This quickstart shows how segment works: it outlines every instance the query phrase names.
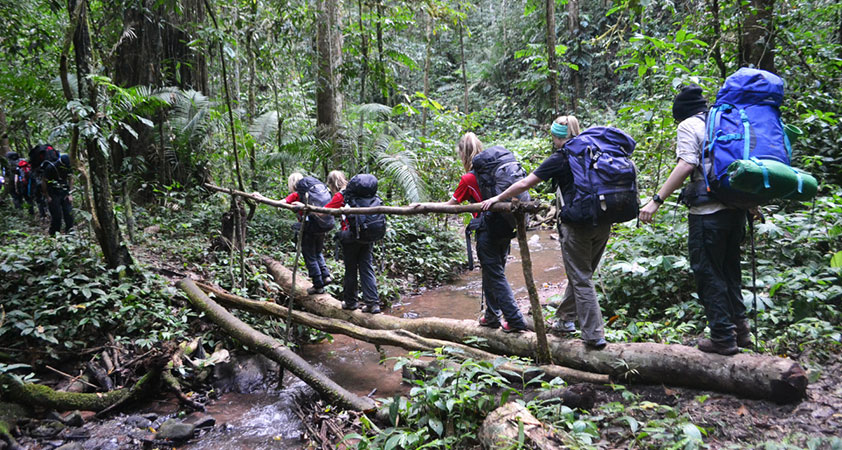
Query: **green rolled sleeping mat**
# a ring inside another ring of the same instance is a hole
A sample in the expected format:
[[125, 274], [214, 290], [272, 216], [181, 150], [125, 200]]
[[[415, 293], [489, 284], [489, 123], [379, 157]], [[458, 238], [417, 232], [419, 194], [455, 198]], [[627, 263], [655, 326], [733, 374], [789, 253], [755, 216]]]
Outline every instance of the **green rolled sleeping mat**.
[[739, 191], [756, 194], [766, 200], [781, 198], [802, 201], [810, 200], [817, 194], [817, 179], [810, 174], [782, 163], [772, 160], [764, 160], [757, 162], [750, 160], [736, 160], [728, 166], [729, 186]]

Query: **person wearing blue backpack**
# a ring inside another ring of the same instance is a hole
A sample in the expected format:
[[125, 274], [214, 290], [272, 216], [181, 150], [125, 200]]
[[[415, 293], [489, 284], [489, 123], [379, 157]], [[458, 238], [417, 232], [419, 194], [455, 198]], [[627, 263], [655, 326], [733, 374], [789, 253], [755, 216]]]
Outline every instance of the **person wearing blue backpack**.
[[[303, 233], [301, 237], [301, 252], [310, 277], [313, 284], [307, 291], [309, 295], [324, 293], [324, 287], [332, 282], [332, 277], [326, 265], [323, 253], [326, 233], [334, 227], [334, 220], [333, 216], [311, 213], [305, 216], [299, 212], [298, 232]], [[297, 203], [320, 207], [325, 206], [332, 197], [326, 185], [314, 177], [306, 177], [296, 171], [288, 177], [288, 186], [291, 192], [283, 201], [291, 205]]]
[[700, 86], [692, 85], [683, 88], [676, 96], [673, 103], [672, 114], [678, 124], [676, 152], [678, 161], [665, 183], [645, 206], [640, 210], [639, 219], [645, 223], [651, 223], [658, 209], [670, 195], [682, 185], [687, 177], [691, 177], [691, 182], [684, 194], [685, 199], [690, 196], [688, 247], [699, 298], [705, 310], [711, 337], [698, 340], [698, 348], [704, 352], [731, 355], [738, 353], [738, 348], [751, 346], [750, 331], [741, 292], [740, 245], [745, 236], [746, 210], [727, 206], [712, 196], [704, 181], [711, 168], [712, 159], [705, 149], [706, 122], [708, 107]]
[[[637, 197], [636, 170], [629, 157], [635, 146], [634, 140], [619, 129], [607, 127], [593, 127], [579, 134], [577, 120], [572, 116], [563, 116], [556, 119], [551, 127], [554, 151], [535, 171], [500, 194], [483, 201], [483, 210], [502, 199], [523, 192], [543, 181], [552, 179], [560, 187], [560, 210], [562, 255], [568, 280], [563, 299], [556, 312], [557, 320], [550, 330], [569, 334], [575, 331], [574, 320], [578, 320], [582, 333], [582, 338], [588, 348], [602, 350], [607, 344], [604, 334], [604, 323], [592, 278], [604, 252], [613, 223], [629, 220], [637, 215]], [[610, 180], [606, 184], [598, 180]]]

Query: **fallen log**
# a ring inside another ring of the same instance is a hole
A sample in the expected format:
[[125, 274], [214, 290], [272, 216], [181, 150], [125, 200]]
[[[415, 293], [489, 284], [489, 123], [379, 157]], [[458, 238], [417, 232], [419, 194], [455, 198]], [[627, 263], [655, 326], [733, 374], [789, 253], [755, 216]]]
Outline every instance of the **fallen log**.
[[373, 400], [353, 394], [317, 370], [295, 353], [275, 340], [253, 329], [212, 300], [188, 278], [177, 282], [177, 286], [185, 292], [195, 307], [229, 334], [259, 353], [279, 363], [330, 401], [346, 409], [361, 411], [373, 411], [376, 405]]
[[[325, 332], [344, 335], [377, 345], [391, 345], [409, 350], [432, 351], [438, 348], [450, 347], [455, 350], [451, 355], [461, 359], [472, 358], [478, 360], [495, 360], [498, 355], [456, 342], [422, 337], [406, 330], [382, 330], [365, 328], [342, 320], [326, 318], [313, 314], [295, 310], [291, 312], [293, 321]], [[506, 363], [499, 368], [523, 375], [527, 381], [541, 374], [545, 374], [550, 379], [558, 377], [570, 383], [583, 383], [606, 384], [611, 382], [607, 375], [591, 373], [555, 365], [528, 366]], [[195, 283], [204, 291], [215, 296], [219, 303], [229, 307], [281, 318], [287, 318], [289, 313], [287, 308], [273, 302], [255, 301], [234, 295], [202, 283]]]
[[4, 398], [16, 403], [48, 409], [63, 411], [71, 410], [94, 411], [106, 411], [117, 405], [124, 404], [139, 397], [157, 376], [158, 372], [149, 372], [142, 377], [133, 386], [101, 393], [76, 393], [56, 391], [47, 386], [34, 383], [22, 383], [9, 376], [0, 376], [0, 384], [3, 388]]
[[[278, 200], [268, 198], [257, 192], [251, 193], [221, 187], [205, 182], [204, 187], [214, 191], [238, 196], [271, 206], [296, 212], [305, 210], [316, 213], [338, 216], [350, 214], [380, 214], [403, 215], [439, 214], [480, 213], [482, 209], [479, 203], [464, 205], [448, 205], [440, 203], [419, 203], [412, 206], [385, 206], [352, 208], [348, 206], [340, 208], [326, 208], [309, 205], [294, 205]], [[522, 212], [533, 213], [549, 208], [538, 202], [527, 202], [516, 205]], [[500, 212], [511, 212], [514, 204], [507, 202], [497, 202], [489, 210]]]
[[[774, 356], [743, 353], [731, 356], [704, 353], [693, 347], [652, 343], [612, 343], [602, 350], [588, 349], [581, 340], [547, 336], [553, 360], [556, 364], [585, 371], [610, 375], [615, 380], [634, 383], [679, 386], [729, 393], [748, 398], [768, 399], [780, 403], [798, 402], [806, 396], [807, 377], [803, 369], [793, 360]], [[501, 354], [533, 357], [537, 347], [535, 333], [505, 334], [498, 330], [480, 327], [475, 321], [434, 318], [407, 319], [342, 310], [340, 302], [327, 294], [309, 296], [303, 293], [311, 284], [303, 279], [295, 299], [304, 309], [320, 316], [343, 320], [372, 329], [402, 329], [425, 337], [464, 343], [479, 337], [486, 350]], [[287, 293], [290, 289], [290, 271], [270, 258], [264, 258], [264, 262], [278, 285]]]
[[515, 402], [508, 402], [490, 413], [484, 420], [479, 432], [478, 438], [484, 449], [532, 448], [543, 450], [563, 449], [570, 448], [565, 443], [574, 443], [573, 439], [566, 435], [563, 431], [551, 429], [539, 421], [523, 406]]

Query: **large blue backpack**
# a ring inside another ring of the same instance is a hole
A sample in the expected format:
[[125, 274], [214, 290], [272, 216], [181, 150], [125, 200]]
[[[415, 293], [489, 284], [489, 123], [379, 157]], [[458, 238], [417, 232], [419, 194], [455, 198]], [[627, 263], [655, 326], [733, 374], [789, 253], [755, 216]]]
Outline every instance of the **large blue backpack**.
[[[784, 94], [784, 82], [780, 77], [767, 71], [750, 68], [742, 68], [726, 79], [718, 93], [716, 101], [707, 116], [702, 168], [707, 158], [711, 161], [710, 172], [704, 177], [705, 187], [719, 201], [733, 207], [749, 208], [778, 197], [797, 198], [807, 194], [808, 184], [814, 194], [814, 180], [810, 175], [790, 167], [792, 154], [790, 141], [784, 128], [779, 107], [782, 103]], [[758, 175], [754, 178], [749, 178], [753, 173]]]
[[[315, 177], [307, 176], [298, 181], [295, 187], [301, 201], [309, 205], [320, 207], [324, 207], [331, 199], [331, 194], [327, 186]], [[324, 233], [330, 231], [334, 226], [334, 217], [329, 215], [323, 215], [312, 213], [305, 218], [304, 229], [309, 232], [318, 233]]]
[[[384, 214], [348, 214], [348, 230], [344, 239], [361, 243], [372, 243], [384, 239], [386, 232], [386, 218]], [[378, 180], [373, 174], [359, 174], [352, 177], [343, 193], [345, 203], [353, 208], [382, 206], [384, 202], [377, 196]]]
[[[501, 193], [514, 183], [524, 178], [527, 174], [513, 154], [502, 146], [493, 146], [477, 154], [472, 160], [472, 172], [475, 174], [482, 198], [488, 199]], [[515, 236], [516, 219], [512, 213], [492, 212], [482, 212], [480, 228], [486, 230], [497, 238], [511, 238]], [[516, 196], [522, 203], [531, 200], [527, 191]], [[506, 202], [511, 199], [501, 199]]]
[[636, 218], [639, 211], [639, 201], [637, 185], [637, 170], [631, 159], [631, 155], [636, 145], [635, 140], [623, 131], [613, 127], [591, 127], [570, 140], [558, 151], [567, 156], [572, 183], [564, 183], [561, 187], [561, 198], [560, 219], [565, 223], [595, 226], [599, 224], [624, 222]]

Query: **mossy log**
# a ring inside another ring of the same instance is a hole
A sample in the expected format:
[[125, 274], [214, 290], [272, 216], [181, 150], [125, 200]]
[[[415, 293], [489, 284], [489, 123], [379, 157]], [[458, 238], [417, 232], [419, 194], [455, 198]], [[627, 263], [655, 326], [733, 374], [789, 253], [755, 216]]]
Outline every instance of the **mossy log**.
[[[807, 378], [803, 369], [795, 362], [787, 358], [745, 353], [732, 356], [704, 353], [693, 347], [652, 343], [612, 343], [602, 350], [589, 349], [581, 340], [548, 336], [548, 342], [554, 363], [588, 372], [607, 374], [617, 381], [647, 384], [661, 384], [711, 390], [734, 394], [742, 397], [766, 399], [781, 403], [801, 401], [806, 395]], [[481, 327], [474, 321], [437, 318], [402, 319], [381, 314], [375, 315], [343, 310], [339, 301], [327, 294], [309, 296], [304, 293], [310, 285], [308, 281], [301, 280], [295, 298], [296, 302], [309, 312], [325, 317], [343, 320], [368, 328], [390, 330], [401, 329], [424, 337], [464, 343], [475, 337], [481, 338], [486, 350], [500, 354], [533, 357], [537, 348], [536, 335], [530, 332], [505, 334], [498, 330]], [[273, 259], [264, 257], [264, 262], [278, 285], [286, 292], [290, 292], [291, 272]]]
[[56, 391], [47, 386], [33, 383], [21, 383], [13, 378], [6, 376], [0, 377], [0, 386], [3, 390], [4, 398], [16, 403], [61, 411], [73, 410], [94, 411], [103, 411], [117, 404], [126, 402], [131, 399], [138, 398], [156, 376], [156, 372], [149, 372], [139, 379], [133, 386], [101, 393], [76, 393]]
[[277, 362], [301, 379], [328, 400], [346, 409], [366, 412], [374, 410], [376, 405], [372, 399], [360, 397], [348, 391], [317, 370], [295, 353], [272, 338], [255, 330], [230, 313], [206, 295], [192, 280], [185, 279], [178, 282], [177, 286], [185, 292], [195, 307], [204, 313], [207, 317], [230, 335], [255, 351]]
[[[293, 321], [325, 332], [344, 335], [377, 345], [389, 345], [409, 350], [432, 351], [438, 348], [450, 347], [456, 350], [452, 355], [457, 358], [472, 358], [478, 360], [494, 360], [498, 355], [457, 342], [422, 337], [406, 330], [386, 330], [370, 329], [341, 320], [322, 317], [314, 314], [295, 310], [291, 313]], [[583, 382], [599, 384], [606, 384], [611, 381], [607, 375], [591, 373], [555, 365], [530, 366], [506, 363], [499, 368], [526, 376], [527, 380], [544, 373], [548, 378], [559, 377], [569, 382]], [[200, 288], [213, 295], [222, 304], [229, 307], [281, 318], [286, 318], [289, 314], [287, 308], [275, 303], [251, 300], [231, 294], [201, 283], [196, 283]]]

